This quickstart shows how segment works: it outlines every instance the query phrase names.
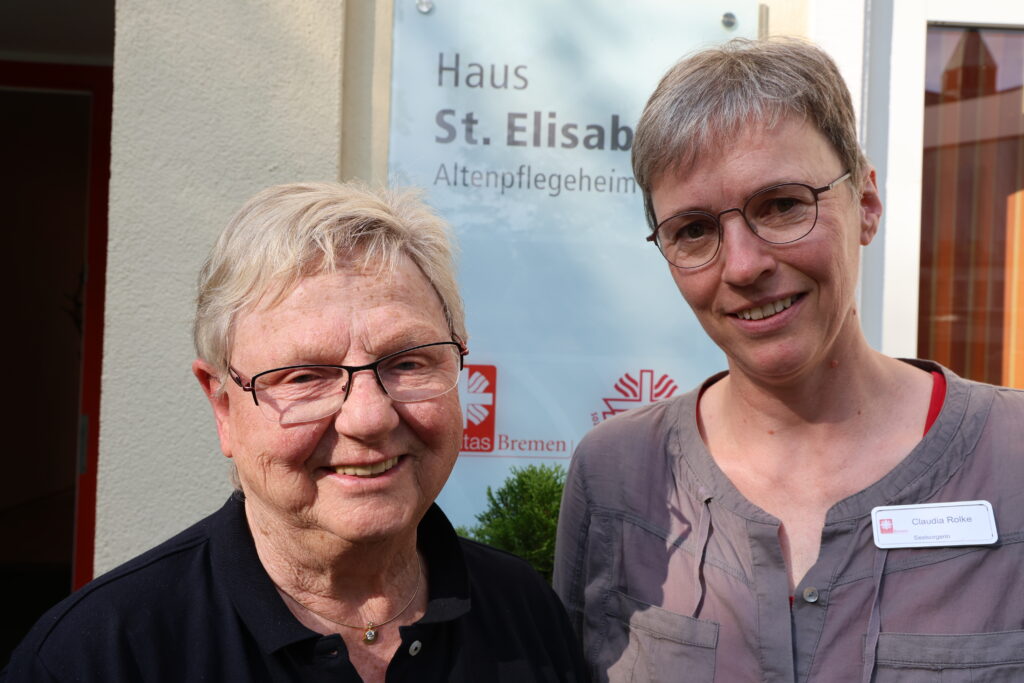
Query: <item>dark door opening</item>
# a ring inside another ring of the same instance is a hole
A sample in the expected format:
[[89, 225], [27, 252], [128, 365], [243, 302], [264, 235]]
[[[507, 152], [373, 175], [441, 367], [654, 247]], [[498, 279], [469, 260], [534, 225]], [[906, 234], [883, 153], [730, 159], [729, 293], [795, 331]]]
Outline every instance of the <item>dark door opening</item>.
[[0, 577], [6, 614], [0, 622], [0, 668], [5, 664], [12, 649], [44, 611], [91, 577], [95, 510], [95, 486], [109, 167], [111, 68], [0, 62], [0, 135], [4, 141], [0, 180], [3, 196], [7, 283], [4, 385], [7, 389], [5, 477], [0, 478]]

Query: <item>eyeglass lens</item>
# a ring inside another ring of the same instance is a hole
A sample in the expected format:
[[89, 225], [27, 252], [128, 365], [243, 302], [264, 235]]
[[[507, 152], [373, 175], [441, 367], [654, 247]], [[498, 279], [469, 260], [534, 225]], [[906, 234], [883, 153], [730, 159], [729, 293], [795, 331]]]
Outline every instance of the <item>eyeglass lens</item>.
[[[271, 371], [257, 376], [254, 381], [254, 387], [260, 407], [267, 417], [282, 424], [292, 424], [317, 420], [337, 412], [345, 401], [350, 374], [347, 370], [334, 366], [302, 366]], [[397, 402], [413, 402], [431, 399], [446, 393], [456, 386], [459, 378], [461, 353], [457, 343], [443, 343], [415, 348], [384, 357], [377, 362], [376, 369], [380, 382], [389, 397]]]
[[[782, 244], [801, 239], [813, 229], [817, 216], [817, 200], [811, 187], [800, 184], [784, 184], [759, 191], [746, 201], [742, 213], [750, 229], [759, 237], [769, 243]], [[708, 213], [695, 211], [679, 214], [666, 219], [657, 228], [656, 241], [665, 258], [677, 266], [691, 268], [706, 264], [714, 258], [722, 239], [720, 218]]]

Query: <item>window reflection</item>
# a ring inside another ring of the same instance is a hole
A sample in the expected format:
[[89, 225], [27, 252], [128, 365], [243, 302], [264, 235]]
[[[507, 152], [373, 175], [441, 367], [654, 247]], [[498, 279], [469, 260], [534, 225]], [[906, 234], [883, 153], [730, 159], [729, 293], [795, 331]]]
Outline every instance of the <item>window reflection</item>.
[[918, 355], [940, 361], [964, 377], [1024, 388], [1024, 89], [1024, 31], [933, 26], [928, 29], [923, 171]]

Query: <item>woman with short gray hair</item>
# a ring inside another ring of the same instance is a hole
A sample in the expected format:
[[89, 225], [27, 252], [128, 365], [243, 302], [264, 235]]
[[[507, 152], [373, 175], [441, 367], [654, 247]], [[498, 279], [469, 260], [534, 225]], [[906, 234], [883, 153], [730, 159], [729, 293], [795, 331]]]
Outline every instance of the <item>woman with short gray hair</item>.
[[694, 54], [670, 69], [649, 100], [636, 131], [633, 159], [651, 230], [649, 237], [687, 304], [729, 364], [690, 393], [609, 418], [584, 438], [571, 463], [559, 523], [554, 582], [568, 608], [596, 681], [844, 681], [1024, 680], [1024, 597], [1018, 572], [1024, 564], [1024, 392], [967, 381], [931, 361], [892, 359], [870, 348], [860, 328], [856, 293], [861, 248], [872, 243], [883, 211], [874, 171], [859, 149], [850, 97], [835, 64], [823, 51], [803, 41], [736, 41]]
[[215, 245], [200, 277], [195, 336], [198, 357], [191, 366], [212, 408], [223, 453], [236, 465], [236, 490], [221, 509], [175, 537], [92, 582], [46, 614], [12, 656], [4, 681], [465, 681], [577, 681], [583, 678], [581, 657], [562, 606], [548, 585], [524, 560], [457, 536], [435, 500], [454, 466], [462, 442], [463, 422], [457, 387], [467, 346], [463, 309], [457, 289], [448, 226], [412, 192], [372, 191], [357, 184], [305, 183], [272, 187], [256, 195], [238, 212]]

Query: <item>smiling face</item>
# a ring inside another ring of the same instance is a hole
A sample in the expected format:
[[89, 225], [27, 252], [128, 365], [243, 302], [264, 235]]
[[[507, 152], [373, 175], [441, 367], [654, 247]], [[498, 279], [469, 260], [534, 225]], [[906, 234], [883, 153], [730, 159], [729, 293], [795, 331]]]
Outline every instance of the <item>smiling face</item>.
[[[862, 338], [855, 312], [855, 290], [859, 264], [859, 247], [869, 243], [877, 229], [881, 208], [872, 172], [861, 178], [853, 178], [820, 195], [817, 224], [806, 237], [786, 245], [768, 244], [754, 235], [736, 211], [722, 216], [723, 242], [716, 257], [707, 265], [692, 269], [669, 267], [675, 282], [711, 339], [726, 353], [732, 371], [773, 383], [794, 379], [828, 361], [840, 359], [849, 345]], [[749, 126], [715, 157], [701, 160], [685, 173], [666, 173], [652, 184], [651, 198], [658, 221], [683, 211], [700, 209], [714, 214], [743, 204], [750, 195], [767, 186], [793, 181], [820, 188], [846, 172], [826, 138], [812, 125], [790, 118], [769, 131], [758, 125]]]
[[[265, 528], [315, 530], [351, 542], [382, 540], [413, 531], [451, 473], [461, 443], [462, 421], [457, 390], [417, 403], [395, 403], [383, 392], [370, 371], [355, 373], [347, 400], [337, 414], [313, 422], [281, 426], [265, 417], [249, 395], [231, 381], [218, 396], [210, 366], [198, 360], [194, 368], [213, 405], [223, 453], [235, 461], [251, 524]], [[362, 365], [399, 350], [451, 338], [439, 298], [420, 270], [406, 258], [392, 275], [346, 270], [304, 278], [282, 301], [268, 308], [260, 306], [236, 318], [230, 364], [246, 379], [265, 370], [296, 364], [329, 364]]]

